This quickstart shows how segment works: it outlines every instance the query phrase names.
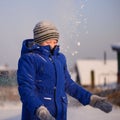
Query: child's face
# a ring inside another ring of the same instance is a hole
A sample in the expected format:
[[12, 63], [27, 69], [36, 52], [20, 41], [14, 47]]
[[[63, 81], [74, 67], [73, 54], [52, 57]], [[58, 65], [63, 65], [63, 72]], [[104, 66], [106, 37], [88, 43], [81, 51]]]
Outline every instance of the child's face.
[[45, 41], [44, 41], [39, 45], [44, 46], [50, 45], [51, 50], [52, 49], [57, 45], [58, 41], [54, 39], [49, 39]]

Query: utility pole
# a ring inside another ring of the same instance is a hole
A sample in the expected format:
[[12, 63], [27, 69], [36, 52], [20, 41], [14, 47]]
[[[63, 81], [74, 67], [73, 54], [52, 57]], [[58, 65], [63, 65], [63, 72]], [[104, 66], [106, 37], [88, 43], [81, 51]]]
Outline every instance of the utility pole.
[[119, 86], [120, 84], [120, 43], [116, 44], [118, 45], [113, 45], [112, 48], [114, 50], [117, 52], [117, 59], [118, 67], [117, 78], [117, 82]]

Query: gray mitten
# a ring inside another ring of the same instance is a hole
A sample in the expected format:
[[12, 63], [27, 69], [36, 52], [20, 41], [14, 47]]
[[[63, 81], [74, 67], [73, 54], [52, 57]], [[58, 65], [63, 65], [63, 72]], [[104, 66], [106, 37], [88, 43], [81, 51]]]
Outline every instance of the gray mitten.
[[46, 107], [42, 106], [41, 106], [37, 109], [36, 114], [40, 120], [55, 120], [55, 119], [50, 113], [47, 109]]
[[90, 105], [93, 107], [98, 108], [103, 111], [107, 113], [110, 113], [108, 112], [112, 111], [112, 104], [108, 102], [107, 102], [105, 97], [100, 97], [96, 95], [92, 95], [90, 99], [92, 99], [90, 101]]

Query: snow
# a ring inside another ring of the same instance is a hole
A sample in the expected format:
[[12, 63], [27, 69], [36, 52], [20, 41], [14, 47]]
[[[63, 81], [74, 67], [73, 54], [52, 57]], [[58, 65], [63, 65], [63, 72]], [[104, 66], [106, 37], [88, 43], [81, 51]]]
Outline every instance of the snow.
[[[93, 108], [89, 106], [69, 106], [68, 109], [68, 119], [66, 120], [97, 120], [95, 119], [100, 120], [119, 120], [120, 118], [120, 109], [115, 107], [113, 108], [112, 112], [108, 113], [105, 113], [101, 111], [98, 109]], [[21, 105], [20, 103], [16, 104], [12, 104], [8, 103], [2, 106], [0, 106], [0, 120], [20, 120], [21, 118]]]
[[21, 116], [20, 118], [21, 110], [21, 103], [15, 103], [8, 102], [0, 104], [0, 120], [20, 120]]
[[79, 119], [84, 120], [119, 120], [120, 119], [120, 115], [119, 112], [120, 114], [120, 109], [114, 108], [113, 108], [112, 112], [108, 113], [105, 113], [98, 109], [93, 108], [89, 106], [84, 106], [86, 107], [76, 107], [78, 108], [74, 107], [69, 107], [68, 112], [68, 120], [81, 120]]

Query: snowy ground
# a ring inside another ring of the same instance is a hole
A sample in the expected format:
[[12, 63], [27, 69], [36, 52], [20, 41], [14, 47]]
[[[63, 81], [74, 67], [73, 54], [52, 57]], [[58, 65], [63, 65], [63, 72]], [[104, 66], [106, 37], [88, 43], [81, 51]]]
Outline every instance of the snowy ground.
[[113, 111], [109, 113], [105, 113], [97, 109], [95, 109], [89, 106], [85, 106], [87, 107], [76, 107], [78, 108], [74, 107], [69, 107], [68, 110], [68, 120], [120, 120], [120, 109], [113, 108]]
[[[86, 107], [80, 106], [79, 107], [75, 106], [76, 107], [69, 106], [68, 109], [68, 120], [120, 120], [120, 109], [118, 108], [116, 108], [114, 107], [112, 112], [111, 112], [107, 114], [97, 109], [95, 109], [89, 106], [84, 106]], [[20, 120], [21, 118], [20, 119], [21, 109], [21, 104], [10, 104], [8, 103], [2, 106], [0, 106], [0, 120]]]
[[21, 104], [19, 103], [11, 103], [7, 102], [9, 103], [5, 103], [1, 105], [0, 106], [0, 120], [22, 120], [20, 119], [21, 109]]

